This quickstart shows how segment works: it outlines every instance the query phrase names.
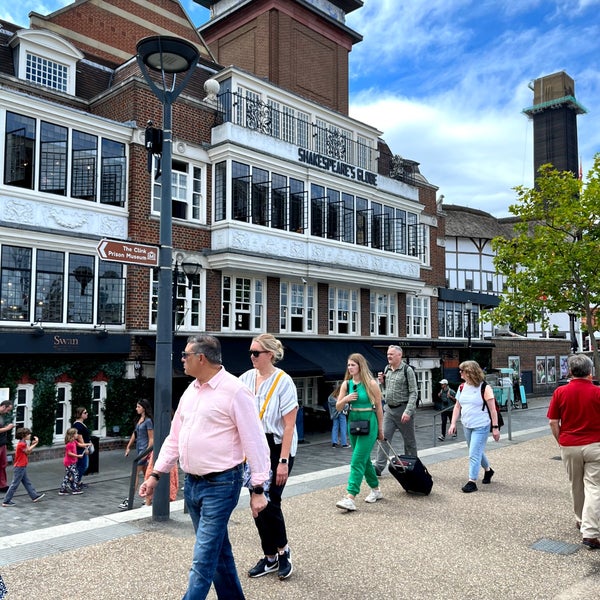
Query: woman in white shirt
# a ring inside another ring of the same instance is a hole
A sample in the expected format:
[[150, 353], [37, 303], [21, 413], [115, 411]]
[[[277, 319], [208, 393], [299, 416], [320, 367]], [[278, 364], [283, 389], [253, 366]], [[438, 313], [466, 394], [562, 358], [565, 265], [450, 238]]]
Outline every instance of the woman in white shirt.
[[465, 383], [461, 384], [458, 391], [448, 434], [453, 435], [456, 431], [456, 423], [460, 416], [469, 452], [469, 481], [462, 487], [462, 491], [466, 493], [477, 491], [477, 483], [480, 465], [485, 470], [482, 484], [490, 484], [494, 472], [485, 453], [486, 444], [491, 430], [495, 442], [499, 440], [500, 434], [493, 390], [491, 386], [485, 382], [485, 376], [477, 361], [468, 360], [460, 364], [459, 369], [461, 376]]

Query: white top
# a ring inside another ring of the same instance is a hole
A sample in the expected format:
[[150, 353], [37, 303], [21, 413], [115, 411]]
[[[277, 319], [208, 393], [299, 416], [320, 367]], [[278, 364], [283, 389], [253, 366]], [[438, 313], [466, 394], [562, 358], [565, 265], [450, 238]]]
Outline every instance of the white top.
[[488, 411], [483, 406], [483, 400], [480, 386], [475, 386], [465, 383], [462, 388], [457, 391], [457, 400], [460, 404], [461, 408], [461, 421], [464, 426], [473, 429], [485, 426], [489, 427], [491, 423]]
[[[272, 394], [262, 419], [263, 428], [266, 434], [273, 434], [275, 443], [281, 444], [284, 431], [283, 416], [292, 411], [299, 406], [296, 387], [292, 379], [287, 373], [284, 372]], [[273, 374], [261, 383], [256, 393], [256, 380], [258, 372], [256, 369], [250, 369], [240, 376], [240, 380], [249, 387], [255, 395], [256, 408], [259, 413], [274, 380], [281, 369], [276, 368]], [[298, 438], [295, 426], [290, 451], [290, 456], [295, 456], [297, 450]]]

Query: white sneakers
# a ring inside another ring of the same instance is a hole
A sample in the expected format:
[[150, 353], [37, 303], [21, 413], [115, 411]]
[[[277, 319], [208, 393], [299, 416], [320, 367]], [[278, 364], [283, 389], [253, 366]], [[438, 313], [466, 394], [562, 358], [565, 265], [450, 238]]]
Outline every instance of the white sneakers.
[[383, 495], [381, 491], [376, 489], [372, 489], [368, 496], [365, 498], [365, 502], [370, 503], [374, 503], [378, 500], [382, 499]]
[[[350, 498], [346, 497], [336, 503], [336, 507], [349, 511], [355, 511], [356, 507], [354, 501]], [[370, 503], [374, 503], [379, 500], [383, 498], [382, 492], [378, 489], [371, 489], [371, 491], [365, 499], [365, 502]]]
[[347, 510], [348, 511], [355, 511], [356, 507], [352, 499], [346, 497], [336, 503], [336, 507]]

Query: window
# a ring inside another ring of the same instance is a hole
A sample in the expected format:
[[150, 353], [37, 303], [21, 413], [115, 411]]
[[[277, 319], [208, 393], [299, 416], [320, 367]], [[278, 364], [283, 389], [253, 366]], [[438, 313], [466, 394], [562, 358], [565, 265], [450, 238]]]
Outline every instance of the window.
[[247, 222], [249, 215], [250, 189], [250, 166], [234, 161], [232, 163], [232, 206], [233, 212], [232, 217], [233, 219]]
[[6, 112], [6, 121], [5, 157], [4, 184], [29, 189], [34, 189], [34, 152], [36, 141], [36, 123], [35, 119], [14, 113]]
[[225, 162], [220, 162], [215, 165], [214, 170], [215, 201], [214, 212], [215, 213], [214, 220], [218, 221], [226, 219], [227, 215], [227, 166]]
[[[126, 179], [127, 167], [126, 144], [107, 138], [100, 138], [93, 134], [45, 121], [38, 121], [32, 117], [6, 112], [4, 184], [27, 189], [36, 189], [43, 193], [63, 196], [95, 202], [122, 207], [126, 204], [127, 190]], [[97, 157], [101, 147], [100, 165]]]
[[55, 416], [54, 437], [55, 442], [64, 443], [64, 437], [66, 430], [70, 427], [71, 405], [71, 384], [57, 384], [57, 399]]
[[104, 138], [102, 142], [101, 171], [101, 179], [100, 202], [103, 204], [107, 204], [119, 206], [124, 206], [126, 197], [126, 178], [127, 168], [125, 150], [125, 144], [124, 144]]
[[428, 297], [412, 296], [408, 295], [406, 305], [407, 331], [407, 337], [430, 337], [430, 318], [429, 314], [430, 306]]
[[[192, 275], [188, 278], [182, 270], [178, 269], [177, 272], [173, 272], [173, 277], [175, 296], [174, 300], [175, 322], [175, 332], [196, 330], [201, 327], [201, 318], [202, 314], [201, 309], [201, 274], [199, 273]], [[150, 321], [152, 326], [156, 327], [157, 319], [159, 275], [156, 269], [152, 274], [151, 309]]]
[[[460, 302], [444, 301], [438, 300], [438, 316], [440, 337], [458, 338], [465, 339], [468, 337], [468, 319], [465, 304]], [[471, 311], [471, 336], [478, 339], [480, 335], [479, 318], [479, 306], [473, 305]]]
[[67, 92], [68, 78], [68, 71], [67, 67], [45, 58], [33, 54], [27, 53], [26, 60], [26, 69], [25, 78], [29, 81], [64, 92]]
[[92, 385], [92, 389], [91, 422], [87, 424], [89, 428], [94, 434], [102, 436], [106, 435], [104, 413], [107, 386], [106, 382], [94, 382]]
[[282, 281], [280, 284], [280, 331], [283, 333], [297, 332], [310, 333], [316, 333], [315, 328], [315, 286], [310, 284], [304, 284]]
[[278, 229], [286, 229], [288, 208], [288, 193], [289, 189], [287, 185], [287, 179], [285, 176], [273, 173], [271, 177], [271, 227]]
[[[199, 221], [205, 219], [205, 213], [203, 203], [203, 191], [202, 169], [186, 162], [173, 159], [172, 164], [171, 191], [172, 203], [172, 218], [193, 221]], [[153, 213], [160, 213], [162, 193], [162, 177], [154, 181], [153, 188]]]
[[71, 197], [95, 201], [96, 197], [96, 177], [98, 146], [98, 140], [97, 136], [74, 130], [73, 132], [72, 167]]
[[374, 291], [370, 293], [370, 331], [371, 335], [392, 336], [397, 336], [397, 320], [396, 295]]
[[305, 210], [306, 202], [306, 195], [304, 189], [304, 182], [296, 179], [290, 178], [289, 182], [290, 188], [290, 205], [289, 226], [289, 230], [294, 232], [303, 233], [306, 226]]
[[40, 133], [39, 190], [43, 192], [66, 196], [67, 192], [67, 161], [68, 139], [68, 128], [41, 121]]
[[270, 184], [268, 171], [254, 167], [252, 171], [252, 184], [251, 191], [252, 213], [252, 223], [260, 225], [268, 225], [268, 219], [267, 214]]
[[259, 331], [263, 329], [264, 300], [263, 295], [264, 283], [262, 279], [255, 279], [244, 277], [224, 276], [222, 283], [222, 297], [223, 301], [222, 314], [222, 331]]
[[[122, 324], [124, 320], [125, 282], [123, 275], [123, 265], [116, 263], [102, 263], [96, 256], [4, 245], [0, 248], [1, 256], [0, 286], [1, 290], [0, 307], [0, 320], [9, 321], [86, 324], [104, 323], [109, 324]], [[30, 304], [30, 298], [34, 298], [35, 302]]]
[[17, 387], [15, 407], [14, 406], [15, 416], [14, 428], [25, 427], [31, 429], [32, 425], [32, 410], [34, 386], [31, 384], [22, 384]]
[[326, 204], [327, 198], [325, 195], [325, 187], [311, 183], [311, 234], [318, 237], [324, 237], [325, 232], [326, 212]]
[[329, 334], [357, 335], [359, 331], [358, 308], [358, 293], [356, 289], [337, 288], [332, 286], [329, 289]]

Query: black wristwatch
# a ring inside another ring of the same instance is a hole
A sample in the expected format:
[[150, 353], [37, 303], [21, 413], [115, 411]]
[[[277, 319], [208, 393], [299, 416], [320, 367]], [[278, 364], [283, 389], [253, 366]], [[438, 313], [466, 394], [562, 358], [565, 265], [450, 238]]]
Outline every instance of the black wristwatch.
[[279, 458], [279, 463], [282, 464], [286, 464], [288, 463], [288, 459], [286, 458]]
[[253, 486], [250, 490], [251, 493], [260, 495], [264, 493], [264, 487], [259, 485], [260, 486]]
[[499, 426], [497, 425], [493, 426], [495, 425], [492, 425], [492, 429], [499, 429]]

